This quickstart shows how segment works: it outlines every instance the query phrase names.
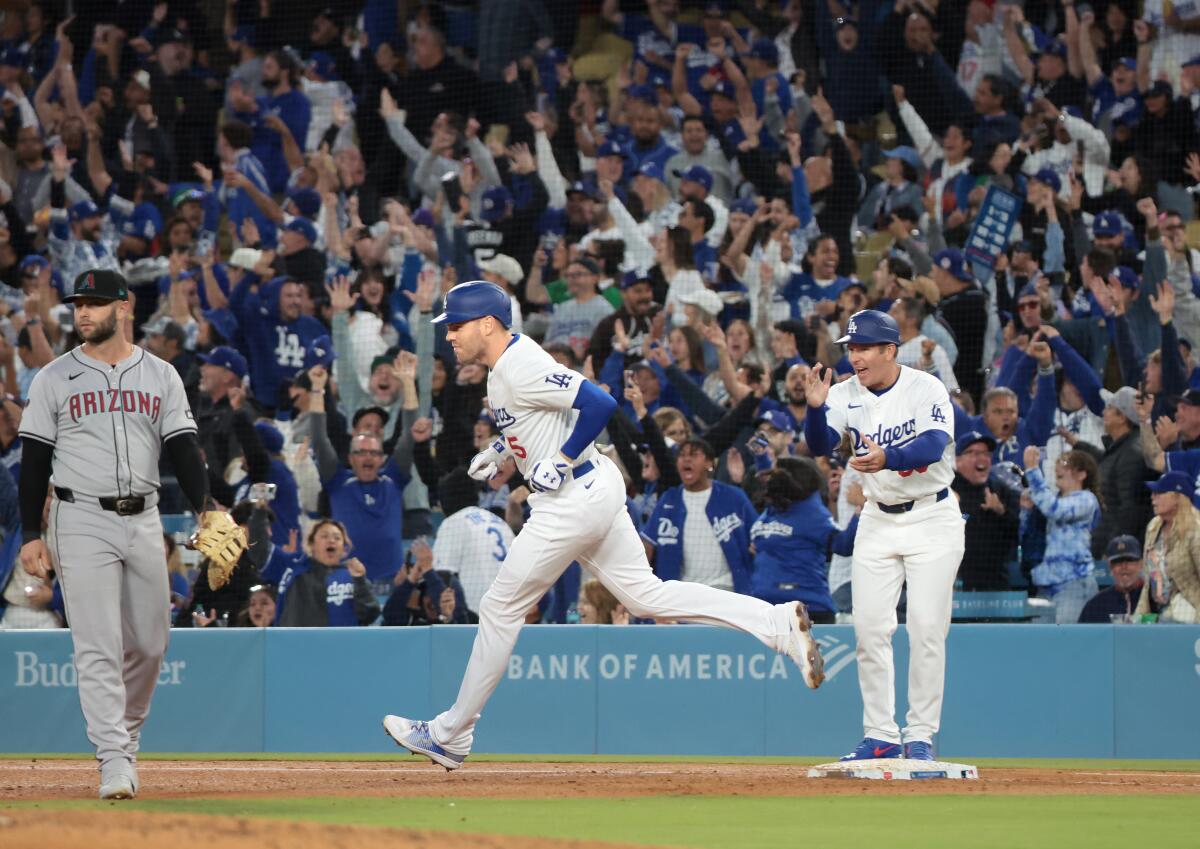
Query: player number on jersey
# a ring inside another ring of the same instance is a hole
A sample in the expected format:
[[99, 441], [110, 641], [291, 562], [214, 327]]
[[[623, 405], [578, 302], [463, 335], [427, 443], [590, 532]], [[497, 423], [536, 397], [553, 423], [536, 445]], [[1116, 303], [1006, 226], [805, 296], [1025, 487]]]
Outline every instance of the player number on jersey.
[[903, 478], [906, 478], [914, 474], [922, 474], [928, 471], [928, 466], [922, 466], [909, 470], [898, 471], [898, 475]]
[[503, 561], [507, 555], [507, 550], [503, 536], [498, 528], [491, 527], [487, 529], [487, 534], [493, 538], [495, 543], [495, 547], [492, 552], [493, 558], [497, 561]]
[[527, 455], [526, 449], [522, 446], [518, 444], [516, 437], [510, 436], [506, 438], [510, 448], [515, 456], [521, 459], [525, 459]]
[[303, 367], [304, 361], [304, 349], [297, 334], [287, 332], [281, 327], [276, 327], [277, 333], [277, 345], [275, 352], [277, 363], [281, 366], [295, 368]]

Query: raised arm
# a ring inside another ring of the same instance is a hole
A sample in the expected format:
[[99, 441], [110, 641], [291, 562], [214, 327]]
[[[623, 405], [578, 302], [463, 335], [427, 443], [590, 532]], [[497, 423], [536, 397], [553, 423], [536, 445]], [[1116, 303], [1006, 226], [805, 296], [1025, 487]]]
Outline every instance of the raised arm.
[[676, 101], [685, 114], [699, 116], [703, 114], [703, 109], [700, 103], [688, 90], [686, 70], [687, 66], [687, 57], [695, 47], [690, 43], [684, 42], [677, 46], [675, 52], [675, 60], [672, 71], [672, 90]]
[[1035, 68], [1017, 26], [1024, 22], [1023, 10], [1016, 6], [1005, 6], [1004, 10], [1003, 33], [1006, 45], [1013, 63], [1025, 84], [1032, 85], [1035, 78]]

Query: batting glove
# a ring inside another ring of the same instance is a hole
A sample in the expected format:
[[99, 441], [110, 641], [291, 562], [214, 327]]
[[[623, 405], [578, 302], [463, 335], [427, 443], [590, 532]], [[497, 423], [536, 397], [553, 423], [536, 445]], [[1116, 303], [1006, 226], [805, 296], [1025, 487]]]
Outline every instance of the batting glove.
[[490, 480], [495, 475], [507, 452], [507, 446], [503, 437], [499, 437], [486, 449], [475, 456], [470, 463], [468, 473], [471, 478], [480, 481]]
[[569, 463], [559, 458], [540, 460], [533, 467], [527, 479], [529, 486], [537, 492], [549, 492], [558, 490], [564, 481], [571, 467]]

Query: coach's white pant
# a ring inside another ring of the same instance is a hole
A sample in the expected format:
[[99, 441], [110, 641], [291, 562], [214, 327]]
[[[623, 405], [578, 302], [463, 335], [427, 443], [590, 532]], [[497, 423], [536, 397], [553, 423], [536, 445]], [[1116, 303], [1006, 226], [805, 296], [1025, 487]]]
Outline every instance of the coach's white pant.
[[599, 455], [591, 472], [577, 480], [568, 480], [558, 492], [530, 495], [532, 515], [511, 546], [494, 583], [481, 600], [477, 635], [455, 704], [431, 723], [433, 738], [447, 750], [462, 755], [470, 752], [474, 728], [485, 704], [503, 676], [524, 618], [574, 559], [596, 576], [635, 618], [661, 617], [725, 626], [752, 634], [773, 650], [780, 651], [788, 634], [791, 605], [777, 607], [754, 597], [726, 592], [698, 584], [658, 579], [650, 569], [642, 542], [626, 510], [624, 481], [614, 463]]
[[944, 688], [945, 642], [951, 619], [954, 580], [963, 555], [965, 525], [953, 493], [941, 501], [920, 505], [905, 514], [886, 514], [869, 502], [862, 514], [854, 546], [852, 570], [853, 610], [859, 680], [864, 706], [864, 736], [899, 743], [902, 738], [895, 717], [895, 695], [892, 638], [897, 626], [896, 610], [902, 586], [907, 583], [907, 629], [910, 645], [908, 697], [909, 704], [903, 741], [931, 741], [939, 727]]

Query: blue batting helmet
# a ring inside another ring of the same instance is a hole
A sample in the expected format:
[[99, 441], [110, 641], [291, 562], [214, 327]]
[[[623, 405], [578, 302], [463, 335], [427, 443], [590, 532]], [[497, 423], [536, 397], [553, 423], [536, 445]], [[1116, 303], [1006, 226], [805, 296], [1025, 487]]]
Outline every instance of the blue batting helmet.
[[894, 344], [899, 346], [900, 342], [899, 328], [895, 320], [889, 314], [876, 310], [861, 310], [852, 315], [846, 327], [846, 334], [835, 341], [839, 344]]
[[510, 296], [494, 283], [483, 281], [470, 281], [456, 285], [446, 294], [442, 313], [433, 319], [434, 323], [458, 324], [487, 316], [495, 317], [507, 328], [512, 326], [512, 306]]

